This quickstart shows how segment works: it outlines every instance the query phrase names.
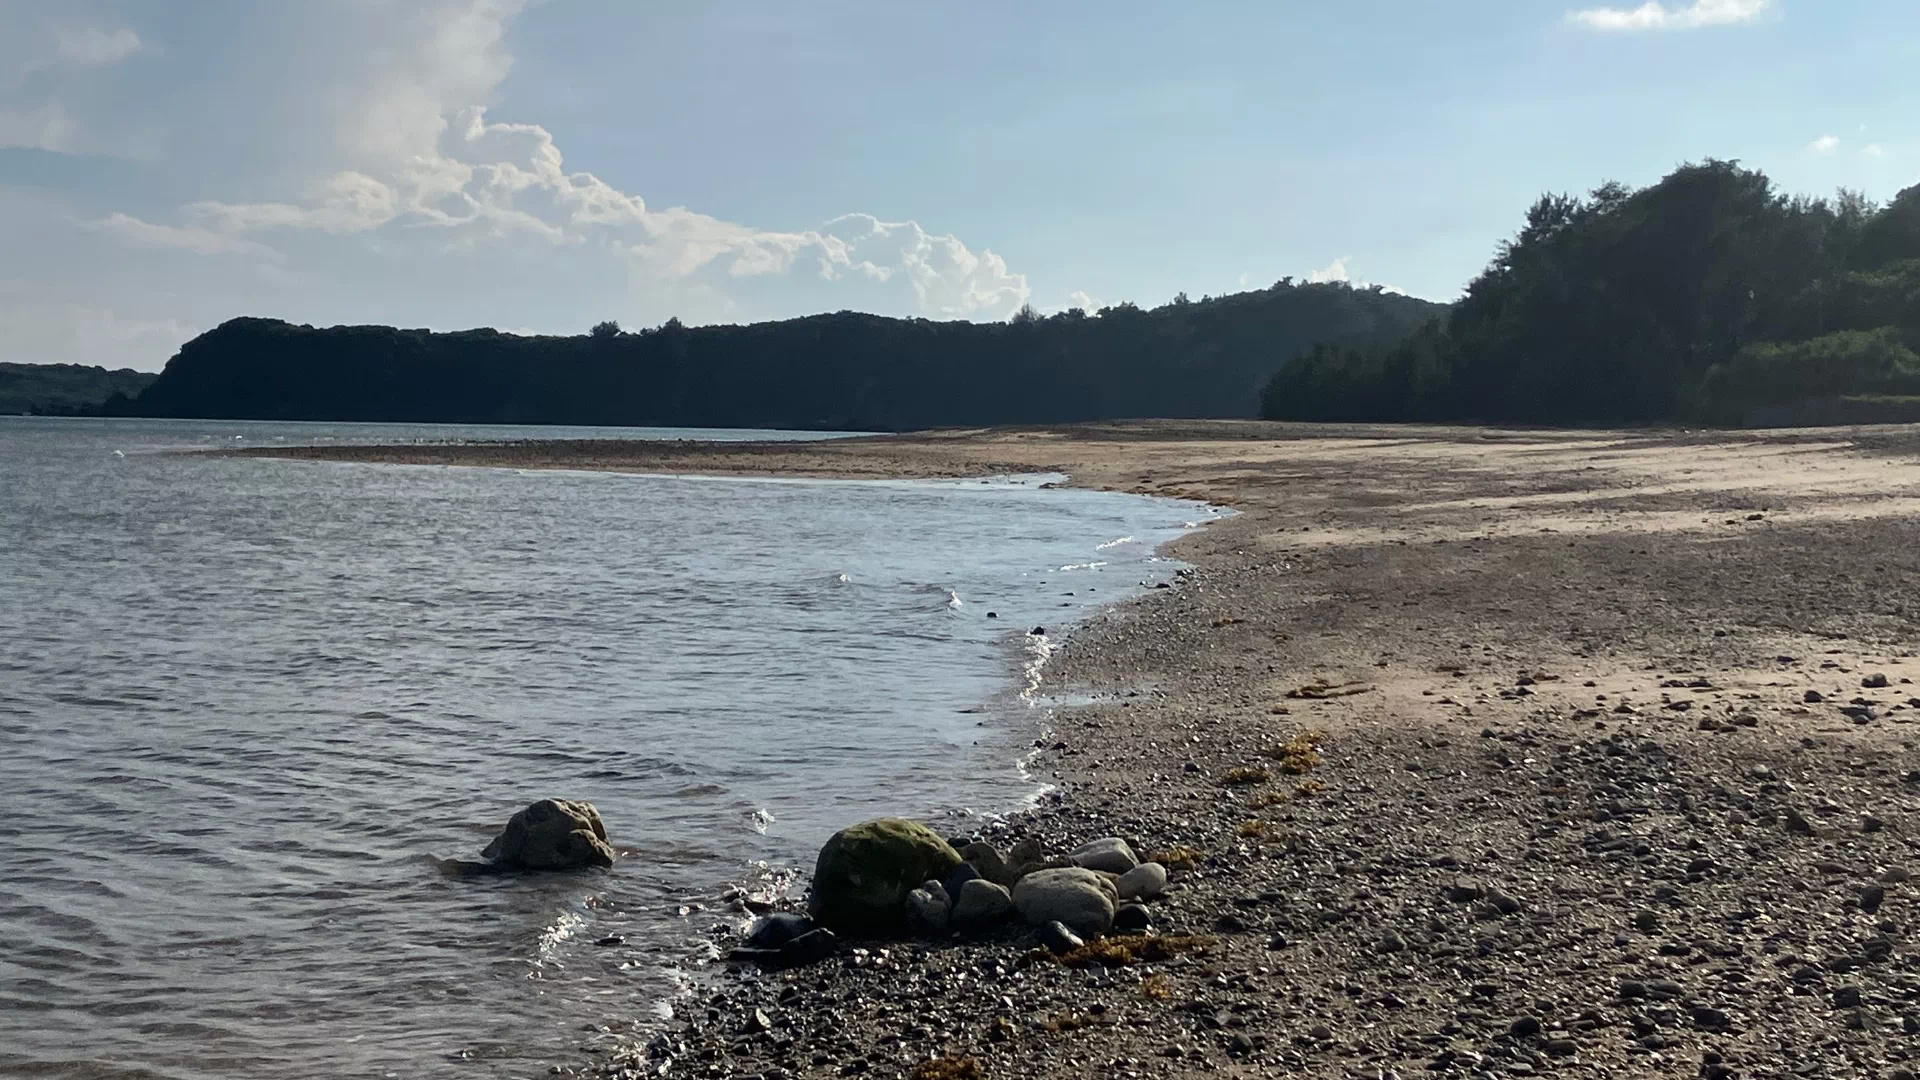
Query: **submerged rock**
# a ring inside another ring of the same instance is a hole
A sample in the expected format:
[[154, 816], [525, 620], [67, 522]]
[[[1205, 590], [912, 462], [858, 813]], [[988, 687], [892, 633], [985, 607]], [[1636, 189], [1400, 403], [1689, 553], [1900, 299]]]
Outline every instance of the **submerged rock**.
[[512, 816], [504, 830], [481, 854], [495, 866], [506, 870], [549, 871], [612, 866], [615, 860], [602, 820], [592, 803], [544, 798]]
[[1096, 936], [1106, 933], [1112, 924], [1119, 893], [1111, 879], [1089, 869], [1072, 867], [1040, 870], [1023, 877], [1011, 892], [1012, 901], [1023, 919], [1039, 927], [1057, 921], [1083, 936]]
[[943, 838], [923, 825], [900, 818], [883, 818], [848, 827], [830, 837], [817, 858], [808, 910], [814, 919], [837, 932], [854, 936], [882, 936], [901, 931], [905, 920], [909, 895], [927, 881], [939, 882], [961, 863], [961, 858]]

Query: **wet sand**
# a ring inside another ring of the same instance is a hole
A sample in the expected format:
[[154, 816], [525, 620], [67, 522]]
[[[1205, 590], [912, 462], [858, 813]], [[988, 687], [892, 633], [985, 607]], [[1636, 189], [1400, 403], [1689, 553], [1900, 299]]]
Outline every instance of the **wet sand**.
[[[1920, 1047], [1920, 907], [1906, 873], [1920, 857], [1920, 659], [1920, 428], [1725, 433], [1552, 431], [1143, 422], [784, 444], [565, 443], [264, 450], [300, 458], [687, 473], [891, 477], [1062, 471], [1077, 485], [1206, 499], [1242, 512], [1172, 545], [1195, 569], [1176, 586], [1109, 609], [1073, 632], [1047, 669], [1047, 690], [1092, 694], [1095, 704], [1062, 713], [1039, 762], [1061, 789], [990, 838], [1063, 845], [1115, 833], [1152, 852], [1183, 846], [1205, 853], [1152, 910], [1156, 932], [1206, 934], [1212, 947], [1167, 963], [1076, 970], [1031, 960], [1020, 938], [899, 946], [779, 975], [721, 980], [667, 1036], [634, 1036], [630, 1018], [607, 1018], [587, 1070], [707, 1076], [903, 1075], [931, 1056], [976, 1059], [986, 1076], [1227, 1075], [1901, 1076]], [[1280, 747], [1317, 731], [1320, 761], [1300, 774], [1283, 771]]]

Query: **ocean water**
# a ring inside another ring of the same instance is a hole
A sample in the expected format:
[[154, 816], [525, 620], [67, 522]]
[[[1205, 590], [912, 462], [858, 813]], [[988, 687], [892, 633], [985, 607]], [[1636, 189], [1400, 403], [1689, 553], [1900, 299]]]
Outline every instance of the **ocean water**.
[[[766, 896], [790, 887], [834, 828], [884, 812], [943, 819], [964, 830], [1036, 793], [1018, 758], [1045, 718], [1021, 693], [1053, 630], [1174, 571], [1153, 549], [1208, 514], [1194, 504], [1044, 487], [1040, 477], [964, 482], [785, 482], [294, 462], [173, 453], [179, 448], [309, 441], [526, 437], [687, 437], [688, 432], [0, 419], [0, 942], [0, 1073], [79, 1077], [532, 1076], [577, 1054], [587, 1024], [663, 1017], [705, 958], [708, 929], [743, 917], [722, 898], [735, 886]], [[515, 808], [547, 795], [597, 803], [623, 856], [614, 871], [524, 878], [449, 879], [437, 860], [474, 856]]]

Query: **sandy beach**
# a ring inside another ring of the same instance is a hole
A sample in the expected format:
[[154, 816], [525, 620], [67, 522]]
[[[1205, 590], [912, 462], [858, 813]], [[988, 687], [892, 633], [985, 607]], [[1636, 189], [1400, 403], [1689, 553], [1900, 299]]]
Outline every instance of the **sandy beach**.
[[1073, 968], [1033, 958], [1021, 937], [873, 946], [815, 967], [721, 978], [663, 1035], [614, 1017], [590, 1034], [580, 1073], [764, 1077], [937, 1074], [1013, 1077], [1109, 1075], [1911, 1077], [1920, 1028], [1919, 886], [1909, 881], [1920, 833], [1920, 659], [1920, 428], [1744, 432], [1586, 432], [1142, 421], [1057, 428], [958, 431], [793, 444], [584, 442], [239, 450], [312, 460], [865, 478], [1062, 472], [1076, 485], [1206, 500], [1240, 512], [1171, 546], [1194, 569], [1175, 586], [1111, 608], [1071, 633], [1046, 670], [1046, 689], [1093, 697], [1039, 734], [1056, 793], [988, 839], [1036, 839], [1051, 849], [1118, 834], [1143, 851], [1193, 854], [1152, 912], [1155, 933], [1203, 938], [1174, 960]]

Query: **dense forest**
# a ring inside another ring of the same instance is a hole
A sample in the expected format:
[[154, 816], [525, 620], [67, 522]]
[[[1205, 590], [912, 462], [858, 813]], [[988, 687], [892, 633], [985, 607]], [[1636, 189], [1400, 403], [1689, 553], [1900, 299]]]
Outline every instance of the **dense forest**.
[[1640, 191], [1609, 183], [1583, 198], [1549, 194], [1531, 206], [1525, 224], [1455, 305], [1402, 341], [1382, 348], [1324, 341], [1283, 366], [1263, 393], [1263, 414], [1272, 419], [1473, 421], [1597, 425], [1679, 420], [1726, 424], [1792, 418], [1784, 407], [1855, 402], [1890, 404], [1920, 392], [1920, 186], [1906, 189], [1884, 208], [1844, 190], [1833, 200], [1783, 196], [1761, 172], [1712, 160], [1682, 168]]
[[139, 395], [157, 376], [127, 369], [110, 370], [102, 367], [70, 364], [29, 364], [0, 362], [0, 415], [33, 414], [68, 414], [96, 408], [115, 394], [127, 397]]
[[1008, 322], [982, 323], [898, 319], [846, 312], [761, 324], [687, 327], [677, 321], [633, 334], [607, 322], [575, 337], [522, 337], [486, 329], [446, 333], [367, 326], [318, 329], [251, 317], [233, 320], [185, 344], [153, 385], [135, 399], [111, 402], [108, 414], [224, 418], [539, 423], [901, 430], [938, 426], [1068, 421], [1130, 416], [1255, 417], [1261, 386], [1289, 357], [1320, 340], [1362, 350], [1387, 347], [1441, 310], [1428, 301], [1342, 284], [1294, 284], [1290, 279], [1265, 290], [1144, 309], [1129, 304], [1041, 317], [1027, 309]]

